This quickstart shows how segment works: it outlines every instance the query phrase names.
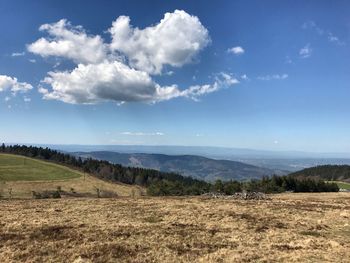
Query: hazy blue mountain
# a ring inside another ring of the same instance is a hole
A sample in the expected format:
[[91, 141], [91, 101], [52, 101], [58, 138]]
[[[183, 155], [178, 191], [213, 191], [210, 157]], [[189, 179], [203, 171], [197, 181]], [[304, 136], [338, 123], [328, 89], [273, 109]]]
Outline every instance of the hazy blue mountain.
[[307, 168], [322, 165], [350, 165], [350, 159], [338, 158], [296, 158], [298, 159], [291, 158], [275, 159], [267, 158], [269, 159], [257, 158], [238, 158], [234, 160], [241, 162], [261, 167], [265, 167], [274, 170], [281, 170], [293, 172], [301, 170]]
[[170, 172], [175, 172], [187, 176], [203, 179], [207, 181], [213, 181], [217, 179], [228, 180], [247, 180], [255, 178], [257, 179], [263, 176], [271, 175], [275, 173], [281, 174], [282, 172], [234, 161], [226, 160], [217, 160], [199, 156], [189, 155], [170, 155], [158, 154], [136, 153], [119, 153], [107, 151], [97, 151], [93, 152], [78, 152], [73, 154], [85, 158], [89, 158], [89, 157], [101, 160], [106, 160], [115, 163], [121, 164], [125, 166], [139, 167], [156, 169], [161, 171]]
[[321, 153], [297, 151], [278, 151], [260, 150], [239, 148], [196, 146], [168, 146], [164, 145], [160, 146], [142, 145], [74, 145], [30, 144], [33, 145], [47, 147], [54, 149], [70, 152], [82, 152], [103, 151], [107, 151], [123, 153], [150, 153], [155, 154], [178, 155], [195, 155], [204, 156], [209, 158], [234, 160], [241, 159], [317, 159], [350, 159], [350, 153]]
[[177, 155], [194, 155], [201, 156], [213, 159], [224, 160], [228, 160], [246, 163], [254, 166], [263, 167], [273, 170], [280, 170], [292, 172], [319, 165], [333, 164], [334, 165], [342, 165], [346, 164], [350, 165], [350, 153], [319, 153], [296, 151], [269, 151], [237, 148], [188, 146], [160, 146], [138, 145], [61, 145], [35, 144], [38, 146], [47, 147], [65, 152], [87, 152], [106, 151], [122, 153], [143, 153], [154, 154]]

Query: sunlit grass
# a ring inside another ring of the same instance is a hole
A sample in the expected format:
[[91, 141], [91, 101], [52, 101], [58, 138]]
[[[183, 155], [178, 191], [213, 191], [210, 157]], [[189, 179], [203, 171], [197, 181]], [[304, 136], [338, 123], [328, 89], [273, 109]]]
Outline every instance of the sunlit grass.
[[330, 183], [335, 183], [337, 184], [339, 188], [344, 189], [350, 190], [350, 183], [343, 182], [339, 181], [327, 181]]
[[60, 165], [43, 161], [16, 155], [4, 154], [0, 154], [0, 180], [5, 181], [42, 181], [61, 180], [77, 178], [81, 176], [79, 172]]

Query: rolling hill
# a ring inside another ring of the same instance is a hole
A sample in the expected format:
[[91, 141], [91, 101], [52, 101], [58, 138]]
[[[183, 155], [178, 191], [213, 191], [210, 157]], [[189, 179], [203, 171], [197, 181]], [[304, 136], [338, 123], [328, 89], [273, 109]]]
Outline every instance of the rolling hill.
[[309, 168], [296, 172], [290, 174], [291, 176], [302, 177], [312, 177], [329, 181], [339, 181], [350, 182], [350, 166], [348, 165], [320, 165], [322, 166], [318, 166]]
[[275, 173], [281, 174], [282, 172], [234, 161], [224, 160], [217, 160], [199, 156], [191, 155], [169, 155], [159, 154], [137, 153], [121, 153], [106, 151], [95, 151], [93, 152], [80, 152], [72, 153], [76, 156], [79, 156], [83, 158], [91, 158], [100, 160], [104, 160], [126, 166], [148, 168], [154, 169], [165, 172], [175, 172], [185, 176], [189, 176], [194, 178], [201, 179], [208, 181], [213, 181], [217, 179], [226, 180], [241, 180], [258, 179], [264, 176], [271, 175]]
[[58, 186], [64, 191], [71, 192], [73, 188], [76, 193], [88, 196], [96, 195], [96, 188], [100, 188], [102, 192], [116, 194], [120, 196], [129, 196], [133, 191], [137, 194], [144, 189], [140, 187], [122, 184], [120, 183], [111, 183], [83, 173], [77, 170], [72, 169], [62, 165], [40, 160], [12, 154], [0, 154], [0, 195], [7, 197], [9, 196], [9, 190], [11, 189], [13, 198], [30, 198], [32, 195], [32, 191], [40, 192], [45, 191], [51, 191], [56, 190]]

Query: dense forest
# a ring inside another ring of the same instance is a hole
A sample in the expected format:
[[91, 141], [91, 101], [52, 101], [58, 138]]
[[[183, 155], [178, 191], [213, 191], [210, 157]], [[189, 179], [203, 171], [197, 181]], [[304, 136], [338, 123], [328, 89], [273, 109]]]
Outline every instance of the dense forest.
[[224, 194], [231, 194], [245, 190], [248, 191], [257, 191], [267, 193], [275, 193], [287, 191], [300, 192], [326, 192], [339, 191], [337, 184], [326, 183], [322, 180], [289, 176], [280, 176], [264, 177], [260, 180], [252, 180], [247, 182], [229, 181], [224, 182], [218, 179], [214, 184], [173, 173], [167, 173], [149, 169], [129, 167], [125, 167], [118, 164], [113, 164], [107, 161], [96, 160], [91, 158], [84, 159], [47, 148], [21, 145], [8, 145], [2, 144], [0, 148], [0, 152], [4, 153], [15, 154], [50, 161], [71, 167], [77, 169], [101, 179], [116, 182], [121, 182], [127, 184], [134, 184], [146, 187], [148, 194], [157, 196], [174, 195], [198, 195], [209, 192], [218, 192]]
[[339, 192], [339, 187], [334, 183], [327, 183], [322, 180], [317, 180], [309, 178], [297, 178], [290, 176], [273, 176], [269, 177], [264, 177], [260, 180], [251, 180], [246, 182], [230, 181], [224, 182], [218, 179], [214, 184], [209, 184], [205, 189], [195, 188], [191, 188], [183, 189], [179, 183], [180, 182], [173, 182], [161, 181], [151, 185], [148, 189], [148, 192], [153, 195], [173, 195], [200, 194], [203, 190], [230, 195], [244, 190], [248, 192], [278, 193], [287, 191], [296, 192]]
[[348, 165], [320, 165], [322, 166], [318, 166], [305, 169], [295, 172], [289, 175], [296, 177], [313, 177], [329, 181], [334, 181], [339, 180], [350, 181], [350, 166]]

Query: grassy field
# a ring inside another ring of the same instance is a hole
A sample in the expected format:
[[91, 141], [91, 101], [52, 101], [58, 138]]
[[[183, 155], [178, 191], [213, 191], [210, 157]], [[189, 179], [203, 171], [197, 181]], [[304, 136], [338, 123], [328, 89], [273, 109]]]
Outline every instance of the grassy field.
[[0, 262], [178, 262], [350, 262], [350, 193], [316, 193], [314, 194], [290, 194], [272, 195], [272, 200], [254, 201], [195, 198], [145, 198], [87, 199], [34, 200], [7, 200], [0, 201], [0, 247]]
[[328, 182], [335, 183], [337, 184], [339, 188], [350, 190], [350, 183], [343, 182], [337, 181], [330, 181]]
[[145, 190], [139, 187], [122, 184], [112, 183], [104, 181], [72, 169], [67, 167], [48, 162], [15, 155], [0, 154], [0, 195], [6, 198], [10, 197], [9, 191], [11, 188], [11, 194], [12, 198], [32, 198], [32, 191], [38, 192], [49, 191], [53, 191], [60, 187], [63, 191], [70, 192], [73, 190], [77, 193], [87, 196], [96, 196], [96, 188], [100, 189], [102, 194], [116, 194], [120, 196], [140, 195]]
[[0, 180], [5, 181], [37, 181], [60, 180], [76, 178], [80, 177], [82, 175], [76, 171], [60, 165], [17, 155], [4, 154], [0, 154]]

